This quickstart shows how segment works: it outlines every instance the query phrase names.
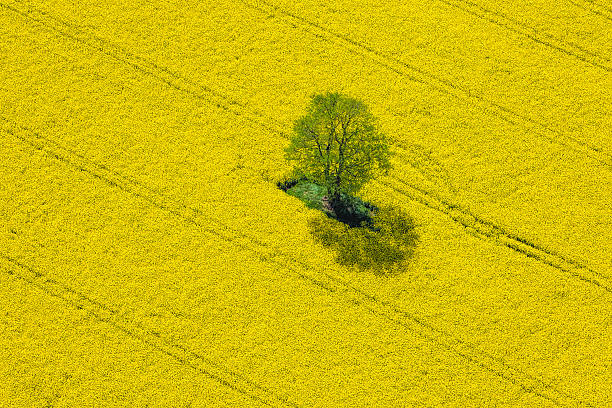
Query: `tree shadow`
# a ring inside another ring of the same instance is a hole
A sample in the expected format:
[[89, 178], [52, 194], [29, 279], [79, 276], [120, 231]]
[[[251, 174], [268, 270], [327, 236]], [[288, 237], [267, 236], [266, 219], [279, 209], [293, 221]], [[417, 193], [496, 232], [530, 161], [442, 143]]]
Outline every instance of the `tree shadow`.
[[342, 193], [339, 200], [331, 202], [323, 187], [305, 178], [288, 177], [277, 183], [277, 187], [287, 193], [298, 198], [305, 203], [307, 207], [321, 211], [320, 215], [308, 221], [310, 232], [317, 241], [325, 247], [336, 251], [336, 261], [343, 266], [354, 266], [361, 270], [369, 270], [380, 275], [394, 275], [401, 271], [405, 265], [412, 257], [419, 239], [413, 218], [401, 209], [388, 206], [378, 207], [357, 197]]
[[342, 192], [338, 200], [334, 200], [326, 195], [326, 189], [322, 186], [303, 177], [301, 178], [287, 178], [276, 183], [277, 187], [288, 194], [296, 197], [305, 203], [307, 207], [320, 210], [329, 217], [339, 221], [351, 227], [361, 227], [365, 226], [372, 227], [372, 213], [377, 210], [377, 207], [357, 197]]
[[370, 220], [359, 226], [352, 226], [329, 217], [317, 216], [308, 222], [310, 232], [317, 241], [325, 247], [336, 251], [336, 261], [340, 264], [346, 266], [354, 266], [361, 270], [368, 270], [380, 275], [388, 276], [398, 274], [407, 261], [411, 259], [419, 239], [414, 221], [409, 215], [400, 209], [387, 206], [378, 208], [373, 207]]

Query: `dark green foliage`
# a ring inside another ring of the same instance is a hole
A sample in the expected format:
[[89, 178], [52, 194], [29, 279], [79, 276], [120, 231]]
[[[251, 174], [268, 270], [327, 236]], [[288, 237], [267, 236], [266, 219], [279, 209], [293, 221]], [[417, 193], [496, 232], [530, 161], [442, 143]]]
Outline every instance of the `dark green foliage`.
[[376, 208], [372, 205], [360, 199], [360, 198], [351, 196], [345, 193], [341, 193], [339, 199], [331, 204], [333, 211], [332, 217], [345, 224], [351, 227], [370, 226], [372, 225], [372, 220], [371, 216], [372, 210]]
[[363, 102], [341, 94], [329, 93], [313, 96], [307, 114], [295, 122], [290, 146], [285, 151], [287, 160], [294, 162], [294, 174], [308, 179], [319, 185], [325, 186], [333, 205], [341, 203], [340, 197], [342, 193], [353, 195], [368, 181], [378, 173], [388, 171], [391, 166], [389, 159], [391, 154], [386, 136], [377, 129], [376, 120]]
[[286, 180], [281, 182], [282, 181], [277, 182], [277, 187], [286, 192], [291, 188], [295, 186], [298, 182], [297, 180]]
[[327, 217], [320, 216], [310, 221], [311, 232], [320, 243], [337, 251], [337, 260], [340, 264], [387, 273], [411, 257], [418, 240], [413, 220], [403, 211], [389, 207], [377, 208], [355, 196], [363, 185], [376, 176], [389, 170], [391, 153], [387, 137], [378, 130], [375, 119], [363, 102], [341, 94], [329, 93], [313, 96], [306, 115], [295, 122], [290, 145], [285, 150], [285, 158], [294, 164], [290, 177], [278, 184], [279, 188], [300, 199], [310, 208], [321, 210]]

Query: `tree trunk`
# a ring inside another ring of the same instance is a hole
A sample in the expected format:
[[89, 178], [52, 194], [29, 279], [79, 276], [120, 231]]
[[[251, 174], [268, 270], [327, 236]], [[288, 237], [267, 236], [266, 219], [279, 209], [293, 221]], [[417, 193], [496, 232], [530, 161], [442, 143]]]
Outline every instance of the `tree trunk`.
[[333, 209], [337, 216], [342, 216], [344, 212], [344, 207], [341, 198], [340, 190], [336, 188], [333, 191], [330, 202]]

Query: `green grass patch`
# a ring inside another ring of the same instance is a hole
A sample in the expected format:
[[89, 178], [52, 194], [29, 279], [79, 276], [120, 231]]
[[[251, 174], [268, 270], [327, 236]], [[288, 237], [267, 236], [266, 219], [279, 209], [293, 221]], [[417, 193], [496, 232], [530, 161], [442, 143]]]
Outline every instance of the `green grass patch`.
[[331, 203], [327, 199], [327, 189], [323, 186], [306, 179], [295, 180], [291, 179], [277, 185], [288, 194], [297, 198], [304, 202], [308, 208], [315, 209], [324, 212], [326, 215], [352, 227], [371, 226], [373, 213], [376, 209], [376, 207], [362, 200], [358, 197], [351, 196], [343, 193], [341, 196], [341, 204], [332, 209]]
[[287, 194], [291, 195], [303, 201], [308, 208], [324, 211], [323, 198], [326, 194], [326, 188], [315, 183], [305, 180], [297, 181], [297, 184], [286, 190]]

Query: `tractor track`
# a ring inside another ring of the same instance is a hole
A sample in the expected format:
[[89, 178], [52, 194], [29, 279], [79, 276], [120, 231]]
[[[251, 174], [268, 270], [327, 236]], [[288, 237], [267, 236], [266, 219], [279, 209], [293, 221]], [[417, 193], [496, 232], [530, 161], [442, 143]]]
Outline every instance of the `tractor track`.
[[594, 270], [583, 264], [543, 247], [506, 230], [502, 227], [491, 222], [483, 219], [458, 205], [449, 202], [432, 193], [409, 184], [398, 178], [393, 179], [410, 189], [400, 188], [393, 184], [385, 181], [378, 181], [379, 183], [404, 196], [427, 207], [442, 213], [464, 227], [468, 233], [485, 240], [491, 241], [509, 248], [528, 257], [550, 266], [573, 277], [598, 287], [612, 294], [612, 286], [610, 282], [610, 277]]
[[98, 321], [109, 325], [113, 328], [137, 340], [212, 379], [224, 386], [230, 388], [247, 397], [264, 405], [275, 407], [280, 406], [300, 407], [285, 398], [258, 384], [243, 375], [220, 366], [213, 361], [180, 345], [165, 340], [158, 333], [154, 333], [136, 324], [121, 316], [115, 309], [47, 276], [13, 257], [0, 252], [0, 264], [4, 264], [2, 268], [6, 274], [23, 281], [49, 295], [61, 299], [74, 308], [80, 310], [84, 310]]
[[[334, 296], [341, 296], [348, 304], [366, 309], [377, 316], [409, 330], [416, 335], [499, 377], [512, 383], [524, 390], [547, 400], [558, 406], [590, 405], [563, 391], [558, 390], [550, 384], [508, 364], [502, 359], [480, 350], [474, 346], [450, 333], [434, 327], [422, 319], [402, 309], [393, 303], [379, 299], [336, 276], [330, 266], [321, 271], [307, 263], [283, 253], [281, 249], [273, 247], [236, 229], [205, 216], [202, 210], [187, 207], [167, 196], [160, 196], [152, 190], [146, 190], [121, 177], [119, 173], [109, 171], [107, 166], [101, 166], [81, 155], [76, 155], [47, 138], [25, 128], [13, 129], [5, 127], [3, 131], [31, 146], [35, 150], [42, 151], [49, 159], [59, 161], [108, 185], [143, 200], [156, 207], [227, 242], [253, 253], [264, 261], [269, 261], [295, 273], [300, 277]], [[207, 227], [212, 222], [233, 231], [233, 235], [220, 233]], [[267, 254], [251, 248], [253, 244], [264, 248]], [[311, 273], [304, 273], [291, 265], [297, 265], [303, 270]], [[239, 242], [238, 238], [246, 239], [247, 244]], [[174, 345], [175, 348], [185, 350], [183, 346]], [[63, 291], [72, 293], [76, 291]]]
[[[114, 46], [95, 34], [79, 30], [67, 22], [46, 12], [32, 9], [29, 13], [0, 2], [0, 7], [3, 6], [19, 14], [84, 45], [89, 46], [118, 61], [132, 67], [138, 71], [159, 81], [173, 88], [207, 104], [212, 105], [274, 133], [282, 133], [283, 124], [279, 121], [249, 109], [244, 103], [231, 98], [220, 92], [199, 84], [166, 68], [128, 51], [120, 47]], [[438, 178], [445, 182], [448, 182], [448, 174], [444, 174], [439, 165], [428, 158], [429, 166], [416, 162], [413, 158], [408, 159], [413, 166], [426, 177], [431, 177], [433, 170]], [[396, 147], [407, 152], [419, 154], [413, 147]], [[48, 22], [55, 21], [64, 27], [64, 30]], [[399, 153], [403, 158], [409, 157], [406, 153]], [[33, 13], [39, 14], [41, 18], [29, 15]], [[267, 123], [273, 123], [277, 128], [271, 127]], [[70, 33], [65, 29], [69, 29], [75, 33]]]
[[119, 62], [129, 66], [141, 73], [154, 79], [207, 104], [211, 104], [227, 112], [245, 119], [265, 128], [269, 128], [264, 120], [258, 121], [241, 113], [239, 108], [245, 108], [241, 104], [207, 87], [200, 85], [195, 85], [192, 81], [184, 80], [179, 83], [175, 80], [180, 76], [168, 69], [127, 51], [122, 48], [114, 46], [105, 40], [95, 35], [76, 28], [70, 24], [44, 11], [31, 8], [26, 12], [9, 4], [0, 2], [0, 6], [18, 14], [27, 19], [35, 22], [59, 34], [100, 52]]
[[409, 80], [425, 84], [439, 92], [450, 96], [470, 106], [478, 106], [483, 112], [516, 126], [522, 127], [534, 134], [553, 143], [581, 153], [604, 165], [608, 170], [612, 169], [612, 155], [599, 147], [592, 146], [585, 142], [554, 129], [539, 121], [517, 112], [477, 94], [473, 93], [469, 89], [391, 56], [390, 56], [347, 36], [333, 31], [317, 23], [287, 11], [265, 0], [258, 0], [264, 7], [255, 5], [246, 0], [239, 0], [246, 6], [266, 15], [275, 17], [290, 24], [299, 24], [305, 31], [325, 41], [337, 44], [346, 50], [357, 55], [364, 56], [375, 63], [386, 68], [393, 67], [392, 71]]
[[610, 58], [604, 56], [588, 50], [578, 44], [560, 39], [548, 33], [541, 32], [535, 28], [495, 10], [491, 10], [476, 3], [469, 0], [437, 0], [452, 7], [463, 11], [476, 17], [490, 22], [504, 29], [524, 36], [535, 42], [594, 66], [602, 69], [608, 72], [612, 72], [612, 68], [607, 65], [611, 62]]
[[[104, 51], [105, 40], [95, 36], [96, 43], [92, 47], [115, 59], [128, 65], [141, 72], [165, 83], [174, 89], [188, 94], [196, 99], [215, 106], [234, 115], [259, 125], [269, 131], [276, 133], [285, 138], [290, 137], [282, 131], [282, 124], [276, 120], [250, 110], [246, 104], [231, 99], [217, 91], [211, 91], [216, 96], [216, 100], [208, 100], [204, 94], [209, 88], [200, 86], [178, 74], [172, 72], [153, 63], [148, 63], [145, 58], [135, 56], [119, 47], [112, 47], [117, 51], [113, 52]], [[594, 275], [600, 278], [608, 278], [577, 262], [545, 250], [541, 247], [527, 245], [525, 239], [506, 232], [499, 226], [495, 226], [496, 230], [511, 240], [506, 246], [529, 257], [550, 265], [553, 263], [558, 270], [573, 273], [560, 266], [570, 264], [587, 272], [587, 277], [579, 274], [574, 276], [587, 282], [591, 280], [593, 284], [599, 286], [600, 282], [596, 279], [590, 279], [590, 275]], [[431, 206], [436, 209], [452, 207], [453, 210], [462, 211], [457, 205], [442, 202], [431, 193], [426, 193], [427, 199], [438, 203]], [[153, 68], [147, 70], [122, 58], [121, 54], [129, 55], [133, 59], [139, 60]], [[478, 218], [478, 225], [491, 229], [491, 223]], [[173, 79], [163, 78], [152, 69], [169, 73]], [[53, 21], [60, 21], [62, 25], [75, 29], [68, 23], [53, 16]], [[139, 184], [140, 189], [144, 188], [156, 193], [158, 198], [163, 196], [157, 191]], [[468, 219], [476, 219], [473, 214], [464, 212], [463, 216]], [[173, 207], [171, 211], [177, 212], [184, 211], [187, 207], [183, 206], [179, 209]], [[400, 193], [414, 200], [414, 195], [404, 191]], [[554, 262], [550, 262], [542, 253], [549, 257], [558, 257]], [[609, 285], [601, 285], [606, 291], [610, 291]], [[80, 39], [79, 42], [90, 45], [85, 39]], [[227, 103], [241, 108], [242, 109], [230, 108]], [[274, 127], [269, 126], [266, 122], [274, 122]], [[398, 182], [406, 184], [403, 180], [395, 177]], [[484, 238], [491, 236], [486, 234], [478, 234]], [[67, 35], [64, 31], [56, 30], [62, 35]], [[529, 248], [540, 252], [540, 254], [531, 252]], [[87, 33], [80, 33], [85, 37], [91, 35]], [[44, 25], [44, 21], [34, 20], [40, 23]], [[525, 244], [528, 248], [523, 248], [521, 244]], [[450, 217], [458, 222], [457, 217]], [[212, 234], [217, 232], [211, 229]], [[410, 186], [413, 190], [418, 188]], [[76, 38], [73, 34], [70, 38]], [[131, 183], [136, 182], [132, 178]], [[395, 188], [396, 193], [400, 189]], [[255, 116], [257, 120], [250, 117]], [[48, 12], [43, 14], [48, 16]]]
[[[430, 329], [435, 333], [444, 333], [444, 337], [447, 337], [446, 341], [439, 341], [431, 340], [460, 356], [481, 366], [501, 377], [520, 385], [524, 390], [531, 392], [553, 401], [558, 405], [563, 405], [557, 400], [566, 398], [577, 402], [575, 398], [565, 393], [556, 390], [548, 384], [541, 381], [509, 366], [500, 359], [493, 358], [484, 354], [468, 344], [448, 334], [436, 329]], [[322, 281], [317, 282], [304, 274], [300, 275], [325, 290], [336, 293], [349, 292], [361, 299], [352, 299], [352, 303], [361, 304], [373, 303], [377, 307], [383, 307], [397, 314], [401, 319], [385, 316], [390, 320], [407, 327], [411, 327], [419, 334], [423, 336], [421, 332], [427, 325], [407, 312], [399, 310], [396, 306], [388, 302], [381, 301], [374, 297], [329, 274], [325, 273], [327, 282], [321, 285]], [[184, 219], [189, 220], [182, 212], [186, 210], [191, 213], [199, 213], [194, 209], [188, 209], [183, 205], [176, 202], [172, 205], [158, 203], [157, 199], [153, 199], [142, 192], [134, 191], [122, 186], [112, 179], [105, 180], [99, 173], [85, 170], [82, 166], [79, 170], [88, 172], [94, 177], [106, 182], [112, 186], [117, 187], [127, 192], [144, 199], [154, 205]], [[179, 87], [156, 75], [151, 76], [166, 83], [179, 91], [188, 92], [185, 88]], [[151, 75], [151, 71], [143, 70], [141, 66], [123, 61], [147, 75]], [[47, 152], [60, 161], [62, 156], [55, 153]], [[126, 178], [125, 181], [137, 186], [142, 189], [142, 184], [137, 184]], [[469, 352], [464, 352], [456, 348], [461, 344]], [[244, 116], [244, 112], [228, 111], [239, 116]], [[113, 174], [115, 178], [119, 177], [119, 173], [110, 170], [109, 174]], [[36, 141], [33, 146], [39, 150], [43, 149]], [[98, 171], [104, 171], [105, 166], [97, 165]], [[515, 373], [509, 377], [504, 370], [509, 370]], [[301, 262], [295, 262], [305, 267], [311, 268], [311, 266]], [[118, 60], [116, 56], [100, 50], [100, 51]], [[269, 257], [275, 262], [274, 258], [279, 256], [274, 254]], [[470, 357], [470, 353], [482, 356], [480, 357]], [[436, 337], [429, 337], [425, 333], [424, 338], [436, 339]], [[157, 194], [152, 189], [148, 189], [149, 192]], [[214, 235], [219, 235], [217, 231], [212, 231]], [[494, 368], [495, 364], [502, 370]], [[197, 98], [202, 100], [201, 93]], [[65, 35], [61, 30], [55, 30]], [[71, 165], [77, 167], [72, 163], [65, 161]], [[235, 244], [234, 237], [231, 242]], [[222, 106], [217, 106], [226, 111]], [[549, 393], [556, 395], [551, 397]], [[375, 311], [374, 307], [369, 309]], [[268, 126], [263, 127], [269, 130]], [[177, 208], [181, 208], [180, 212]], [[206, 101], [208, 103], [215, 103]]]
[[[604, 5], [599, 4], [591, 0], [583, 0], [582, 2], [579, 0], [566, 0], [570, 3], [586, 11], [590, 12], [606, 19], [612, 21], [612, 8], [609, 8]], [[586, 2], [588, 4], [582, 4]]]

